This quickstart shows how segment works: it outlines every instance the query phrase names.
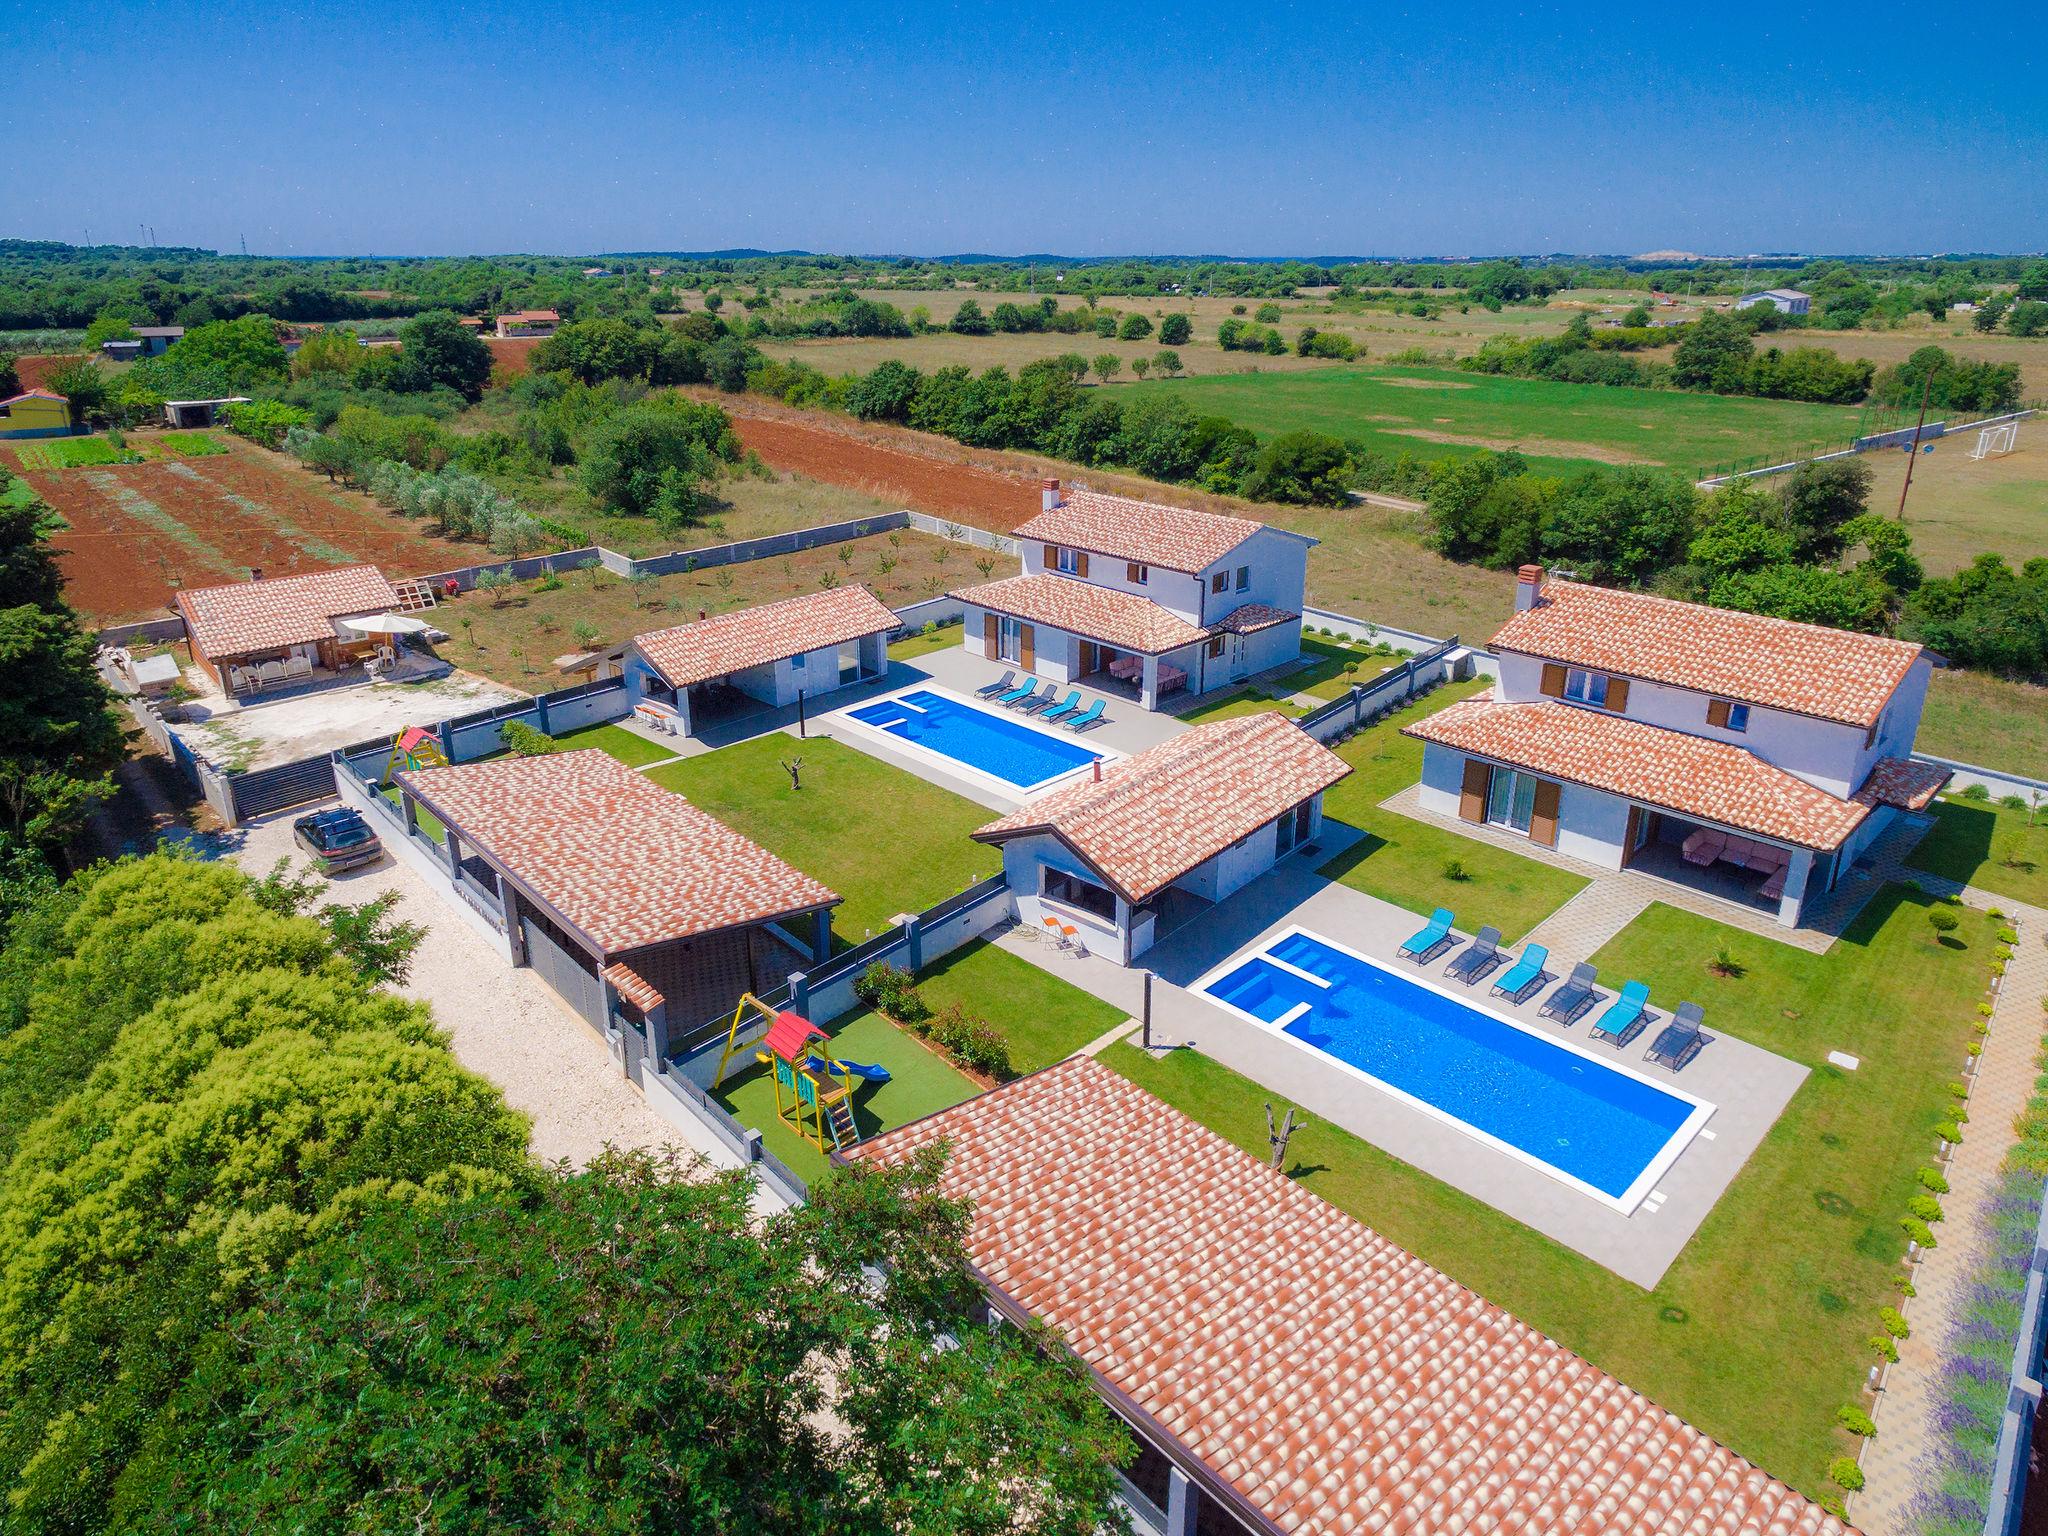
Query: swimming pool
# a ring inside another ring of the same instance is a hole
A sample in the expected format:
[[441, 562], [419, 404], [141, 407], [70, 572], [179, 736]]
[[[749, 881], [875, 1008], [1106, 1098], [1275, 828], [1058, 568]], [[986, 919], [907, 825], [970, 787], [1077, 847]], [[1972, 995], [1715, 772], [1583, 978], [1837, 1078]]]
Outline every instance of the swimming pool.
[[1025, 792], [1040, 789], [1110, 755], [1074, 738], [930, 688], [919, 688], [840, 712], [844, 717], [905, 744], [994, 781], [1000, 788]]
[[1715, 1106], [1479, 1007], [1431, 981], [1376, 961], [1297, 926], [1269, 940], [1256, 954], [1230, 962], [1196, 983], [1195, 990], [1231, 1010], [1328, 1057], [1334, 1065], [1625, 1212], [1632, 1212], [1712, 1115]]

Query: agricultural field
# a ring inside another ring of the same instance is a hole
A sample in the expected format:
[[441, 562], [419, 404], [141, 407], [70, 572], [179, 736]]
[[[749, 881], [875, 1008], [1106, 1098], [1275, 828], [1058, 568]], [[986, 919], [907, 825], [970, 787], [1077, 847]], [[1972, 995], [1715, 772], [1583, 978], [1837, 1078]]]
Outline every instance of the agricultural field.
[[1152, 382], [1123, 386], [1134, 391], [1172, 391], [1200, 412], [1221, 414], [1264, 434], [1307, 428], [1356, 439], [1381, 452], [1441, 456], [1447, 452], [1516, 448], [1561, 470], [1592, 463], [1661, 465], [1690, 473], [1743, 454], [1790, 453], [1848, 441], [1862, 417], [1858, 408], [1565, 383], [1426, 368], [1340, 367], [1316, 372]]
[[[1979, 434], [1971, 429], [1940, 440], [1916, 458], [1904, 516], [1916, 554], [1931, 575], [1951, 574], [1985, 552], [2003, 554], [2014, 566], [2048, 554], [2048, 418], [2036, 418], [2020, 423], [2014, 453], [1995, 458], [1971, 459]], [[1901, 450], [1867, 452], [1859, 461], [1872, 472], [1871, 507], [1890, 515], [1898, 506], [1908, 456]]]
[[452, 636], [439, 653], [460, 668], [533, 692], [560, 685], [551, 662], [559, 656], [716, 613], [854, 582], [865, 582], [885, 603], [898, 608], [986, 578], [974, 562], [983, 559], [997, 573], [1008, 564], [941, 539], [907, 530], [862, 538], [785, 557], [630, 581], [600, 568], [563, 573], [550, 588], [543, 578], [494, 591], [473, 591], [438, 605], [435, 621]]

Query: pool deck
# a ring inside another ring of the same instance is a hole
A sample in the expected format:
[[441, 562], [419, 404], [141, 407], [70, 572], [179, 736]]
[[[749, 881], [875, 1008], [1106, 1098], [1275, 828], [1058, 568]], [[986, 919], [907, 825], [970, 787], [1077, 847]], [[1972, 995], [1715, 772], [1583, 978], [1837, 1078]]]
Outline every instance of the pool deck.
[[[1339, 1070], [1318, 1050], [1292, 1042], [1186, 989], [1211, 970], [1260, 947], [1294, 924], [1386, 961], [1420, 923], [1415, 914], [1318, 876], [1315, 867], [1361, 834], [1329, 820], [1311, 856], [1297, 856], [1166, 937], [1143, 959], [1154, 971], [1153, 1041], [1155, 1048], [1193, 1048], [1410, 1164], [1648, 1289], [1656, 1286], [1808, 1075], [1805, 1067], [1705, 1025], [1710, 1043], [1677, 1075], [1643, 1060], [1643, 1053], [1681, 998], [1653, 997], [1651, 1023], [1625, 1049], [1589, 1042], [1590, 1023], [1604, 1002], [1568, 1030], [1537, 1015], [1550, 986], [1519, 1007], [1488, 995], [1492, 977], [1470, 988], [1470, 1002], [1715, 1105], [1715, 1113], [1631, 1216]], [[1142, 974], [1098, 959], [1073, 956], [1015, 932], [1002, 941], [1038, 965], [1135, 1013], [1141, 998]], [[1547, 970], [1561, 978], [1582, 955], [1555, 955]], [[1454, 949], [1416, 972], [1437, 982]]]

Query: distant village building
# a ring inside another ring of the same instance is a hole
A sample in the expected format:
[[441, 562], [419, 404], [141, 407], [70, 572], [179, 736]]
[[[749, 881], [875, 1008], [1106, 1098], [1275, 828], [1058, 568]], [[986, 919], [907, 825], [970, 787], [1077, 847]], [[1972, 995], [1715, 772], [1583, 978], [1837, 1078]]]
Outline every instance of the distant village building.
[[73, 431], [68, 398], [47, 390], [34, 388], [0, 401], [0, 438], [22, 438], [69, 435]]
[[560, 323], [559, 313], [552, 309], [524, 310], [497, 315], [496, 320], [496, 336], [501, 339], [544, 337], [553, 335]]
[[185, 328], [181, 326], [143, 326], [133, 328], [134, 337], [141, 343], [142, 355], [152, 357], [160, 355], [185, 334]]
[[1766, 303], [1782, 313], [1795, 316], [1803, 316], [1809, 313], [1811, 300], [1810, 295], [1802, 291], [1787, 289], [1773, 289], [1745, 293], [1736, 300], [1735, 308], [1739, 310]]

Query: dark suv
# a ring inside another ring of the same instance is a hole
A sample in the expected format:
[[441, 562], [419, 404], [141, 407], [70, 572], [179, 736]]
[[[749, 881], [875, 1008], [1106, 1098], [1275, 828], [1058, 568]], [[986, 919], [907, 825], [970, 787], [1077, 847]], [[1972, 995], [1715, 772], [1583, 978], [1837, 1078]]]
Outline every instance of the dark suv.
[[375, 862], [382, 854], [381, 843], [359, 812], [345, 807], [312, 813], [298, 819], [293, 823], [295, 839], [324, 873], [330, 874]]

